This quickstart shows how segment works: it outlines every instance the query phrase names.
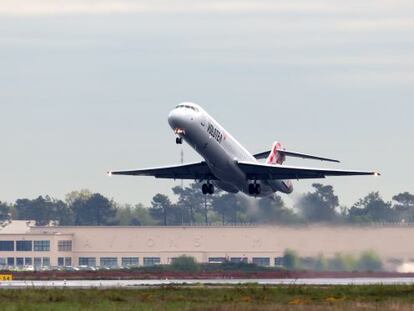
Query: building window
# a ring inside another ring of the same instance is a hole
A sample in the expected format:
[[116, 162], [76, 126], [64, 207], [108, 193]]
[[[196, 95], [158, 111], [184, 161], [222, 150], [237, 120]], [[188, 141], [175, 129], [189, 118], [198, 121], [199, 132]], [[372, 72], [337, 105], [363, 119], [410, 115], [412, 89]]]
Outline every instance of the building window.
[[137, 257], [123, 257], [122, 260], [122, 266], [125, 267], [130, 267], [139, 266], [139, 258]]
[[42, 266], [42, 258], [38, 257], [35, 257], [34, 260], [34, 264], [35, 268], [38, 268]]
[[0, 258], [0, 266], [4, 266], [8, 263], [7, 262], [6, 258]]
[[0, 241], [0, 251], [14, 251], [14, 241]]
[[25, 260], [25, 264], [26, 266], [30, 266], [34, 263], [33, 262], [31, 257], [26, 257]]
[[101, 257], [100, 260], [100, 265], [101, 267], [114, 268], [118, 266], [118, 262], [116, 257]]
[[32, 241], [16, 241], [16, 251], [32, 251]]
[[24, 258], [22, 257], [17, 257], [16, 260], [16, 266], [20, 267], [24, 266]]
[[34, 251], [50, 251], [50, 241], [48, 240], [42, 240], [38, 241], [34, 241]]
[[50, 267], [50, 258], [48, 257], [43, 257], [43, 266], [46, 267]]
[[161, 262], [159, 257], [144, 257], [144, 266], [152, 266], [159, 265]]
[[274, 260], [275, 267], [276, 266], [284, 266], [284, 258], [282, 257], [276, 257]]
[[224, 257], [209, 257], [208, 262], [211, 263], [224, 263], [226, 260], [226, 258]]
[[252, 263], [257, 265], [260, 266], [269, 266], [270, 264], [270, 258], [266, 257], [255, 257], [252, 259]]
[[248, 263], [248, 258], [246, 257], [232, 257], [231, 259], [230, 257], [230, 262], [235, 263]]
[[72, 258], [70, 257], [58, 257], [58, 266], [61, 267], [70, 267], [72, 264]]
[[79, 257], [79, 266], [83, 266], [94, 267], [96, 266], [96, 258], [94, 257]]
[[14, 257], [8, 257], [7, 260], [7, 265], [10, 266], [14, 266], [15, 264]]
[[72, 250], [72, 241], [70, 240], [62, 240], [58, 241], [58, 251], [63, 252], [71, 252]]

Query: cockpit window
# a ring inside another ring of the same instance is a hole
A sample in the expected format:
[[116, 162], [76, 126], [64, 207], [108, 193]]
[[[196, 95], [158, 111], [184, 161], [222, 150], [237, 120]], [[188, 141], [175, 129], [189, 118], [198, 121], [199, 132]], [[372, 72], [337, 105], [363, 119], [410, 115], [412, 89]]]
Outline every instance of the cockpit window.
[[198, 108], [197, 108], [193, 106], [182, 104], [178, 105], [177, 104], [176, 108], [184, 108], [193, 110], [197, 112], [199, 111]]

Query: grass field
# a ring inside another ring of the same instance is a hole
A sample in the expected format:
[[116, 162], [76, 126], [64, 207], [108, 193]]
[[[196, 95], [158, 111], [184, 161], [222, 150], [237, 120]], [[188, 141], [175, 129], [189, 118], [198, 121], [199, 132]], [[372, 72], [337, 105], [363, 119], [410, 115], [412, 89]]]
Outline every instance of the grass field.
[[0, 310], [142, 310], [256, 310], [414, 310], [414, 286], [329, 286], [325, 287], [307, 286], [288, 286], [266, 287], [254, 285], [248, 286], [222, 287], [171, 287], [140, 289], [112, 289], [108, 290], [92, 289], [85, 290], [79, 289], [38, 289], [0, 290]]

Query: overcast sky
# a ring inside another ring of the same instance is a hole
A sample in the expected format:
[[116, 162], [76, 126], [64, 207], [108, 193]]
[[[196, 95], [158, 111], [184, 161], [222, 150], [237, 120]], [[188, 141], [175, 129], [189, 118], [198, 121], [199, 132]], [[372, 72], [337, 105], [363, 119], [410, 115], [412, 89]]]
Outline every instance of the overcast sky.
[[[11, 202], [18, 198], [49, 194], [60, 199], [70, 191], [85, 188], [101, 193], [122, 203], [148, 203], [156, 192], [168, 193], [174, 182], [142, 177], [107, 177], [105, 172], [110, 169], [134, 169], [179, 163], [181, 147], [175, 145], [174, 135], [167, 123], [167, 114], [179, 102], [192, 101], [201, 105], [252, 153], [269, 149], [275, 140], [281, 141], [286, 148], [341, 159], [341, 165], [327, 165], [343, 169], [380, 170], [382, 177], [346, 177], [321, 180], [334, 186], [342, 204], [350, 205], [370, 191], [380, 191], [385, 199], [390, 200], [392, 195], [404, 191], [414, 192], [413, 162], [414, 64], [414, 2], [410, 0], [341, 1], [337, 0], [257, 0], [101, 1], [0, 0], [0, 135], [1, 139], [0, 174], [0, 200]], [[296, 194], [309, 190], [312, 181], [295, 182]], [[195, 152], [184, 145], [185, 161], [200, 160]], [[326, 165], [312, 161], [289, 160], [288, 163], [317, 167]]]

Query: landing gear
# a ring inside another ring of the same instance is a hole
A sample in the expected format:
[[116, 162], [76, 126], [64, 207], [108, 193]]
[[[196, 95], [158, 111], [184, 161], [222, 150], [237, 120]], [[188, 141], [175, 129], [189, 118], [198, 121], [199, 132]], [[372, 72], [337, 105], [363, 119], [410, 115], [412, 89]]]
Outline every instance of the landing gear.
[[249, 194], [252, 195], [260, 195], [261, 191], [261, 187], [260, 184], [255, 183], [251, 183], [250, 185], [249, 183]]
[[176, 144], [182, 144], [183, 142], [183, 138], [181, 137], [177, 137], [176, 140]]
[[209, 189], [208, 190], [208, 185], [207, 184], [203, 184], [202, 187], [202, 192], [205, 196], [207, 194]]
[[202, 193], [205, 195], [210, 194], [210, 195], [214, 194], [214, 185], [210, 183], [206, 183], [202, 185]]

